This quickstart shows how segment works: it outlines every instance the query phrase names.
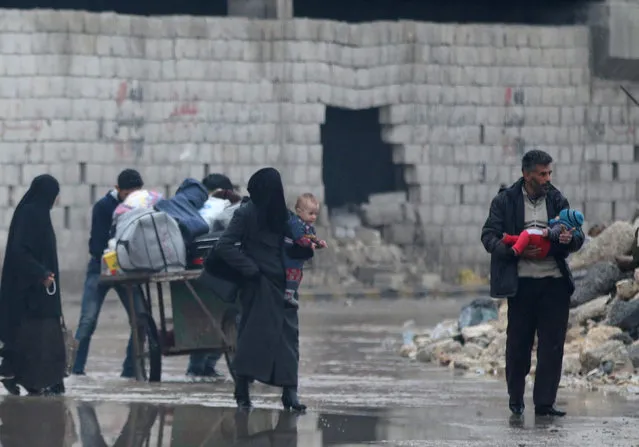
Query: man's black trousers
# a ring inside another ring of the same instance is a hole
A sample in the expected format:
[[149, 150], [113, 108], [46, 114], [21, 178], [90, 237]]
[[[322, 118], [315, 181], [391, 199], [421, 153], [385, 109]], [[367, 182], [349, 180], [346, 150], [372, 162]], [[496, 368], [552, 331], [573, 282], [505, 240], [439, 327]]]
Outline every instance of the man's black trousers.
[[508, 298], [508, 317], [506, 359], [506, 376], [510, 402], [523, 403], [525, 388], [525, 379], [531, 368], [531, 355], [536, 332], [538, 338], [536, 375], [533, 396], [535, 406], [554, 405], [561, 376], [564, 346], [569, 314], [570, 299], [565, 278], [519, 278], [518, 292], [514, 297]]

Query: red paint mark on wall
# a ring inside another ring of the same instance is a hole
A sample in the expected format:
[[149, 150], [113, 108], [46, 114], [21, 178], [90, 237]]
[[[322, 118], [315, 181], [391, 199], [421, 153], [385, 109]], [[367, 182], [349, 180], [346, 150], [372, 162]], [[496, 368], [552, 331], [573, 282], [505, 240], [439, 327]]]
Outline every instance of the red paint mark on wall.
[[197, 125], [197, 118], [199, 114], [198, 103], [199, 99], [195, 96], [192, 100], [176, 104], [167, 118], [167, 130], [170, 132], [174, 132], [178, 127], [187, 128], [193, 127]]
[[19, 122], [15, 124], [12, 124], [5, 121], [0, 121], [0, 138], [6, 137], [5, 135], [13, 133], [18, 133], [26, 131], [29, 133], [32, 138], [36, 138], [43, 128], [46, 123], [44, 120], [31, 120], [24, 122]]
[[198, 109], [196, 105], [192, 103], [185, 103], [175, 107], [169, 116], [170, 120], [172, 118], [184, 116], [196, 116], [198, 113]]
[[523, 155], [525, 150], [526, 142], [523, 138], [521, 130], [525, 125], [525, 94], [524, 89], [520, 88], [506, 87], [504, 91], [504, 114], [502, 128], [502, 149], [505, 156]]
[[116, 113], [115, 119], [99, 119], [98, 124], [98, 140], [112, 143], [117, 156], [121, 158], [133, 157], [138, 159], [143, 155], [144, 141], [144, 131], [145, 120], [143, 104], [143, 89], [138, 81], [121, 81], [115, 93]]
[[120, 83], [118, 90], [116, 94], [116, 105], [121, 106], [124, 101], [127, 97], [128, 86], [126, 82], [124, 81]]
[[512, 101], [512, 89], [511, 87], [507, 87], [505, 90], [504, 101], [504, 105], [507, 106], [511, 105]]

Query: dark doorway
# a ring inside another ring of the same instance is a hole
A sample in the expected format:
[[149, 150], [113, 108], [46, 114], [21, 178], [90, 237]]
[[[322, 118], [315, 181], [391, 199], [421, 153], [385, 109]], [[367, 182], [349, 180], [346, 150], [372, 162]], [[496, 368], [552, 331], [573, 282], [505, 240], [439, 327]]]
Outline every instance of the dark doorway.
[[359, 204], [367, 202], [369, 195], [374, 193], [406, 190], [402, 167], [393, 164], [391, 145], [383, 142], [381, 138], [381, 127], [379, 121], [379, 109], [351, 110], [327, 106], [325, 123], [320, 130], [323, 148], [323, 177], [326, 205], [331, 209], [349, 204]]

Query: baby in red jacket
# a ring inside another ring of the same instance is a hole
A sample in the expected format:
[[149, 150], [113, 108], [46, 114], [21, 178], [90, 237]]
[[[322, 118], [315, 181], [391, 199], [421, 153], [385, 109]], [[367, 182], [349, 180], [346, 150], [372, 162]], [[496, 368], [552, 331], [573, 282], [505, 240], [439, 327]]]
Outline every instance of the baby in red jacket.
[[560, 212], [559, 216], [549, 221], [549, 228], [532, 228], [526, 229], [518, 235], [509, 235], [504, 233], [502, 241], [507, 245], [512, 246], [515, 256], [519, 256], [528, 246], [532, 245], [540, 249], [540, 253], [535, 258], [542, 259], [547, 256], [551, 246], [551, 241], [558, 242], [562, 229], [573, 231], [580, 231], [584, 221], [584, 217], [581, 212], [573, 209], [565, 209]]

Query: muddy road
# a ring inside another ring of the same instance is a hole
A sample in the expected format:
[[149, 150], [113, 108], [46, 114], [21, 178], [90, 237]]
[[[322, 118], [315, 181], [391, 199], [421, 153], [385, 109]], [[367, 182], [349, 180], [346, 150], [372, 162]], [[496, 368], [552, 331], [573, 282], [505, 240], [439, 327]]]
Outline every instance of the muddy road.
[[[118, 377], [128, 336], [125, 314], [116, 298], [109, 295], [92, 345], [86, 377], [72, 377], [67, 382], [66, 399], [4, 397], [0, 407], [0, 444], [4, 447], [109, 446], [162, 447], [254, 445], [311, 447], [347, 445], [466, 446], [639, 446], [639, 400], [627, 400], [614, 394], [574, 392], [562, 388], [558, 404], [570, 413], [560, 421], [534, 417], [530, 398], [524, 421], [511, 421], [503, 381], [488, 378], [459, 376], [443, 368], [411, 362], [398, 356], [397, 350], [401, 342], [401, 326], [407, 319], [414, 319], [418, 325], [433, 325], [443, 318], [454, 316], [469, 299], [426, 301], [421, 300], [333, 302], [304, 304], [301, 313], [301, 374], [300, 395], [309, 407], [309, 413], [298, 418], [280, 411], [278, 390], [263, 386], [253, 387], [255, 409], [249, 416], [236, 415], [232, 395], [232, 383], [228, 380], [194, 381], [184, 376], [188, 357], [163, 358], [163, 382], [158, 384], [138, 383]], [[79, 310], [78, 304], [65, 307], [68, 326], [75, 327]], [[219, 370], [227, 372], [222, 360]]]

